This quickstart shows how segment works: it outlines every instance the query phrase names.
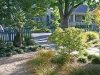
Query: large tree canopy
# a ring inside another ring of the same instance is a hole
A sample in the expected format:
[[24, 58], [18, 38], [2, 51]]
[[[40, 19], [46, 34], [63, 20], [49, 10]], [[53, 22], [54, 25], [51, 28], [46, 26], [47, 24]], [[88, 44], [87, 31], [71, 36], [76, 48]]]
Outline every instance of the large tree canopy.
[[[26, 18], [28, 20], [32, 19], [34, 15], [35, 16], [43, 16], [44, 15], [46, 11], [46, 7], [47, 7], [45, 4], [46, 0], [43, 2], [36, 0], [0, 0], [0, 24], [3, 25], [7, 26], [6, 25], [8, 26], [11, 25], [11, 26], [15, 24], [16, 24], [17, 20], [16, 22], [16, 16], [17, 12], [21, 12], [20, 16], [22, 14], [24, 16], [25, 16], [24, 20]], [[17, 19], [23, 19], [21, 18], [17, 17], [19, 18]], [[24, 12], [24, 15], [23, 14]]]
[[39, 0], [0, 0], [0, 24], [7, 25], [11, 25], [15, 22], [17, 21], [14, 20], [14, 16], [16, 13], [17, 12], [21, 10], [23, 12], [24, 12], [26, 17], [30, 18], [34, 16], [42, 16], [46, 13], [43, 12], [45, 12], [47, 8], [52, 7], [54, 9], [59, 9], [59, 13], [61, 22], [61, 25], [63, 29], [69, 26], [69, 19], [71, 14], [75, 8], [84, 3], [85, 4], [89, 5], [87, 6], [93, 6], [91, 7], [95, 6], [96, 2], [96, 0], [41, 0], [43, 1]]
[[69, 27], [69, 22], [70, 16], [75, 8], [82, 4], [85, 4], [90, 7], [94, 7], [96, 4], [96, 0], [48, 0], [50, 1], [50, 5], [49, 3], [50, 7], [54, 8], [57, 7], [58, 7], [59, 11], [60, 18], [61, 20], [61, 24], [63, 29]]

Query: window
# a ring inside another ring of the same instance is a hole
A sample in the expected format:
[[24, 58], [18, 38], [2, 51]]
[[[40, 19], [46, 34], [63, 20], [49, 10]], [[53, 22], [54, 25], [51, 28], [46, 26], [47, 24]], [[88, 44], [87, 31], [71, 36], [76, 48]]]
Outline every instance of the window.
[[75, 21], [78, 22], [82, 22], [82, 15], [76, 15], [75, 17]]

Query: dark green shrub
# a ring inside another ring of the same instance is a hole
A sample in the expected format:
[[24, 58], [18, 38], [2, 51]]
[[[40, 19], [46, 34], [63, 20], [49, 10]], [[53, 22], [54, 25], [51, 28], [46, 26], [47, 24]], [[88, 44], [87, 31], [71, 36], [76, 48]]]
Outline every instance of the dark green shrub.
[[88, 59], [90, 60], [94, 58], [98, 57], [98, 56], [94, 54], [90, 54], [89, 56], [88, 54]]
[[18, 53], [16, 51], [12, 51], [12, 55], [16, 55]]
[[19, 54], [23, 53], [25, 51], [22, 49], [17, 48], [17, 49], [14, 50]]
[[13, 43], [11, 42], [9, 42], [5, 45], [8, 47], [12, 47], [13, 45]]
[[24, 52], [28, 52], [28, 50], [27, 49], [23, 49]]
[[0, 53], [0, 57], [4, 57], [4, 53]]
[[0, 37], [0, 46], [3, 42], [3, 41]]
[[34, 40], [35, 39], [30, 39], [26, 41], [26, 45], [28, 46], [31, 45], [35, 45], [36, 44]]
[[20, 49], [27, 49], [25, 48], [27, 47], [24, 46], [20, 47]]
[[99, 56], [94, 58], [93, 57], [92, 63], [95, 64], [100, 64], [100, 57]]
[[5, 50], [6, 54], [7, 52], [11, 52], [13, 50], [10, 48], [6, 48]]
[[6, 56], [9, 57], [13, 55], [12, 52], [8, 52], [7, 54], [6, 52]]
[[39, 47], [35, 45], [36, 46], [29, 46], [28, 49], [30, 51], [36, 51]]
[[86, 57], [79, 57], [77, 61], [82, 63], [86, 63], [88, 61]]

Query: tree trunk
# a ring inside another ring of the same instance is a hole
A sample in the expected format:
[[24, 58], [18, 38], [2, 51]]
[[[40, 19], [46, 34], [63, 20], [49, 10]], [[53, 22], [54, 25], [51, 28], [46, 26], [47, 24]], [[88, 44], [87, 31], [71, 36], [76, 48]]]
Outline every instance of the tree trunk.
[[70, 27], [69, 26], [69, 21], [70, 15], [69, 15], [62, 20], [62, 24], [61, 24], [63, 29]]

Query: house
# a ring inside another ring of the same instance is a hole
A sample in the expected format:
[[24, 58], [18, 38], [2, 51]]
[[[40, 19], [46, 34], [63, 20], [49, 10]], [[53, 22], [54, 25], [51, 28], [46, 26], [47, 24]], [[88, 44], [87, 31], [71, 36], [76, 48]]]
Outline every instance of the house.
[[[85, 17], [86, 11], [87, 13], [88, 7], [85, 5], [83, 4], [79, 6], [75, 9], [74, 10], [72, 13], [71, 17], [70, 18], [70, 25], [74, 26], [77, 25], [86, 25], [83, 21], [83, 20]], [[93, 20], [93, 23], [90, 25], [96, 25], [96, 24]], [[90, 9], [91, 12], [93, 9]]]
[[[82, 4], [83, 5], [80, 5], [76, 8], [75, 8], [70, 17], [70, 26], [86, 26], [86, 25], [83, 21], [83, 20], [85, 17], [86, 11], [87, 13], [88, 7], [86, 5]], [[41, 20], [43, 23], [44, 21], [44, 26], [47, 26], [52, 25], [52, 21], [51, 23], [52, 17], [52, 11], [51, 13], [52, 9], [47, 9], [47, 13]], [[91, 25], [92, 29], [92, 30], [97, 29], [97, 25], [94, 20]], [[37, 21], [35, 17], [35, 21], [39, 22], [40, 20], [41, 19], [37, 19]], [[90, 9], [91, 11], [94, 9]]]

